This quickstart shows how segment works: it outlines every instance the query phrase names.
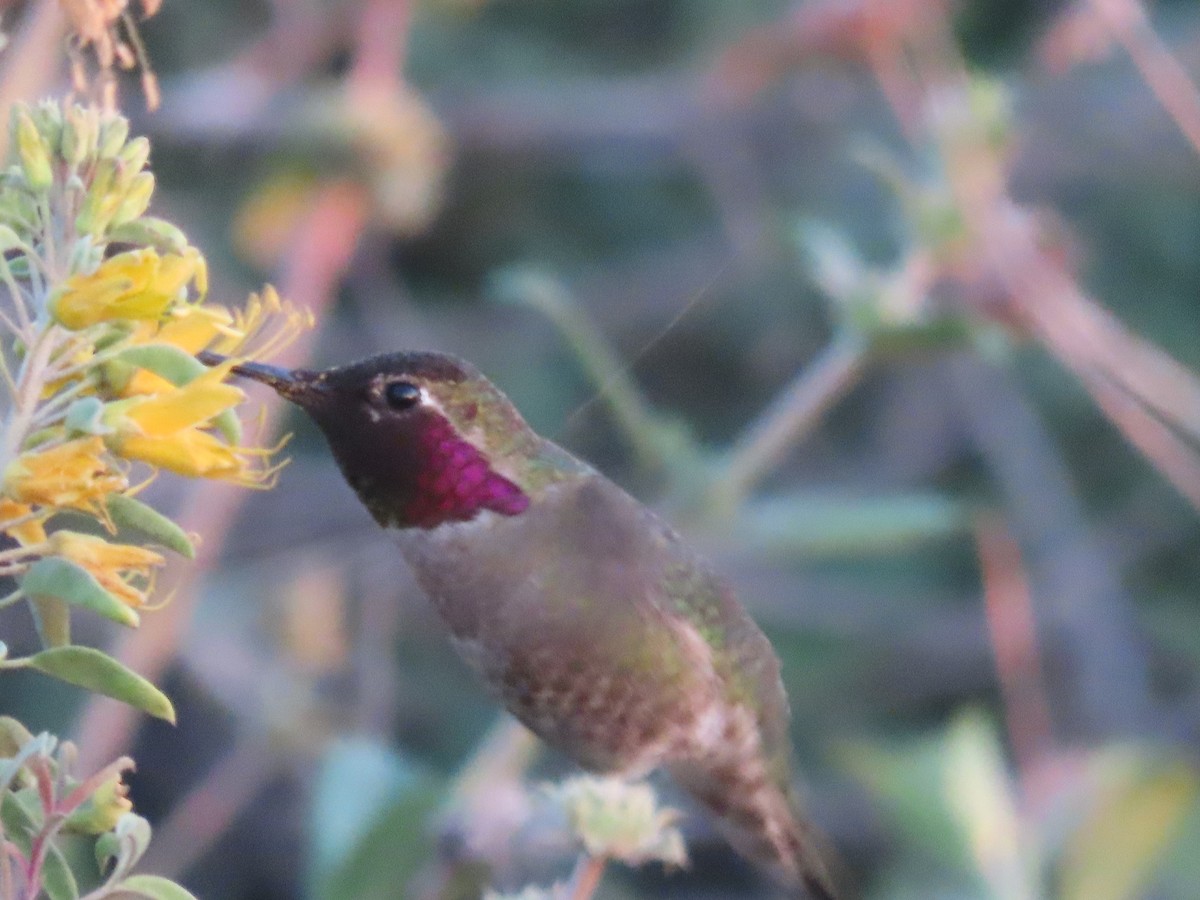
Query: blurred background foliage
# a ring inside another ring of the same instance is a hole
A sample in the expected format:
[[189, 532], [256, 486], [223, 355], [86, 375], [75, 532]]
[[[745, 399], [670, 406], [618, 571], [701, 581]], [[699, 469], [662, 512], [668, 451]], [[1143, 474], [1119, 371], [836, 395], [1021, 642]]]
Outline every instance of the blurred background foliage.
[[[1197, 383], [1151, 348], [1200, 370], [1200, 154], [1195, 81], [1200, 69], [1200, 9], [1191, 2], [961, 0], [741, 0], [376, 0], [167, 3], [141, 30], [162, 85], [162, 109], [139, 113], [132, 79], [122, 100], [153, 145], [157, 208], [207, 253], [216, 299], [243, 296], [267, 277], [320, 321], [291, 362], [328, 365], [396, 348], [438, 348], [470, 358], [508, 392], [534, 425], [660, 508], [719, 562], [781, 653], [805, 793], [856, 895], [871, 897], [1191, 898], [1200, 890], [1200, 524]], [[200, 564], [160, 580], [173, 602], [114, 650], [173, 695], [180, 725], [152, 723], [38, 677], [5, 677], [0, 712], [76, 738], [87, 763], [133, 749], [132, 798], [157, 829], [145, 864], [209, 898], [475, 897], [482, 882], [509, 890], [563, 876], [573, 851], [535, 785], [571, 771], [562, 759], [533, 752], [466, 672], [394, 551], [345, 487], [313, 428], [291, 417], [293, 461], [272, 493], [160, 484], [158, 500], [201, 536]], [[610, 870], [601, 898], [770, 896], [697, 816], [686, 819], [690, 872]], [[4, 101], [62, 90], [59, 71], [37, 72], [62, 35], [54, 3], [5, 3]], [[30, 626], [5, 609], [6, 635]]]

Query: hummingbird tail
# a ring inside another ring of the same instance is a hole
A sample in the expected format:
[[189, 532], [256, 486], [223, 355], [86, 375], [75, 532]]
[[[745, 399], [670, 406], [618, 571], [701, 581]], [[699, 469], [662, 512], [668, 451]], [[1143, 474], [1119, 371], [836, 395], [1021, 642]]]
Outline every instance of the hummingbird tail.
[[770, 778], [764, 760], [724, 760], [715, 764], [692, 760], [676, 761], [668, 767], [673, 778], [716, 817], [718, 826], [734, 848], [743, 856], [767, 869], [778, 881], [792, 889], [803, 889], [810, 900], [837, 900], [838, 895], [830, 875], [818, 852], [819, 838], [815, 830], [801, 817], [789, 786], [782, 786]]

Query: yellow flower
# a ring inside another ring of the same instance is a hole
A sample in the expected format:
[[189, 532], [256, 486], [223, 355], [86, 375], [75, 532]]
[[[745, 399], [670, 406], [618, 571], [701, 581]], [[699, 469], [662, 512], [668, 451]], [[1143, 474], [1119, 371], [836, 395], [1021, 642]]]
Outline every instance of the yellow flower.
[[[312, 326], [312, 316], [283, 302], [272, 287], [266, 286], [260, 294], [251, 294], [244, 310], [233, 311], [217, 304], [201, 304], [181, 305], [169, 310], [161, 323], [143, 323], [132, 337], [132, 344], [169, 344], [191, 354], [207, 349], [231, 357], [266, 358], [291, 342], [301, 330]], [[169, 381], [151, 372], [139, 369], [121, 389], [120, 394], [125, 397], [161, 393], [173, 389]]]
[[231, 369], [231, 364], [227, 363], [206, 370], [188, 383], [160, 394], [123, 401], [111, 405], [109, 416], [120, 417], [116, 421], [118, 428], [132, 429], [136, 433], [160, 437], [169, 435], [191, 426], [207, 422], [226, 409], [236, 406], [245, 396], [242, 390], [222, 382]]
[[97, 435], [69, 441], [45, 450], [35, 449], [22, 454], [10, 463], [3, 475], [3, 490], [8, 498], [21, 504], [34, 504], [79, 510], [94, 513], [102, 508], [103, 498], [110, 493], [123, 490], [128, 486], [124, 476], [114, 472], [104, 458], [104, 442]]
[[47, 539], [41, 517], [31, 517], [32, 507], [26, 504], [18, 503], [5, 497], [0, 499], [0, 530], [14, 539], [23, 546], [31, 546], [44, 543]]
[[269, 473], [250, 467], [251, 458], [268, 455], [269, 451], [233, 447], [203, 429], [216, 416], [241, 402], [245, 395], [240, 389], [221, 382], [229, 373], [232, 362], [208, 370], [187, 384], [158, 395], [128, 399], [112, 404], [106, 416], [116, 429], [109, 439], [109, 446], [122, 457], [140, 461], [188, 476], [222, 478], [246, 484], [260, 484]]
[[141, 607], [146, 599], [147, 589], [131, 585], [128, 579], [138, 577], [149, 579], [153, 569], [163, 565], [164, 559], [160, 554], [137, 546], [111, 543], [99, 537], [68, 531], [58, 531], [50, 536], [51, 552], [74, 563], [87, 570], [103, 588], [131, 607]]
[[70, 329], [77, 330], [105, 321], [118, 320], [158, 320], [166, 314], [171, 305], [186, 298], [187, 285], [194, 282], [201, 295], [208, 285], [204, 258], [192, 247], [181, 254], [171, 253], [161, 256], [153, 249], [139, 249], [115, 255], [105, 260], [94, 273], [73, 275], [49, 301], [50, 312], [59, 323]]

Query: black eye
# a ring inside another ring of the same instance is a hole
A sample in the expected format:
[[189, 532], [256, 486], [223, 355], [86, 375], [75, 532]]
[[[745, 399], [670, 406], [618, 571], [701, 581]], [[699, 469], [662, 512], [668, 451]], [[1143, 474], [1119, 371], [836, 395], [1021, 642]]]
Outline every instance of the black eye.
[[421, 398], [421, 391], [419, 387], [409, 382], [403, 381], [397, 381], [387, 384], [384, 390], [384, 397], [387, 403], [392, 409], [401, 411], [410, 409], [418, 404]]

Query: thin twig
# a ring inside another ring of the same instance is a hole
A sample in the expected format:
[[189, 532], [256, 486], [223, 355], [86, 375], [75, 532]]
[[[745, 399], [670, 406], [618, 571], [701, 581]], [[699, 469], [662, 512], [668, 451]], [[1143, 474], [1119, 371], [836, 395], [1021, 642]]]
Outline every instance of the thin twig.
[[984, 590], [984, 605], [1004, 707], [1009, 736], [1021, 775], [1021, 783], [1027, 789], [1033, 782], [1032, 775], [1040, 759], [1052, 746], [1052, 724], [1040, 662], [1032, 594], [1019, 547], [999, 517], [988, 517], [976, 523], [976, 540]]
[[1187, 71], [1164, 43], [1152, 26], [1143, 5], [1135, 0], [1089, 0], [1091, 8], [1125, 50], [1149, 88], [1195, 150], [1200, 154], [1200, 96]]
[[273, 746], [267, 735], [255, 733], [238, 739], [230, 752], [215, 764], [204, 779], [175, 804], [165, 821], [155, 825], [155, 838], [141, 863], [145, 870], [176, 878], [184, 873], [209, 850], [260, 793], [269, 780], [277, 774], [285, 760]]
[[765, 475], [780, 462], [786, 451], [811, 430], [823, 414], [861, 378], [867, 359], [867, 345], [859, 335], [847, 332], [835, 338], [815, 361], [805, 368], [771, 403], [733, 447], [717, 488], [717, 499], [724, 508], [732, 509], [739, 505]]
[[596, 857], [585, 853], [580, 858], [577, 863], [568, 886], [567, 893], [569, 900], [590, 900], [595, 895], [603, 876], [607, 860], [603, 857]]
[[[563, 335], [588, 376], [597, 387], [595, 396], [577, 409], [568, 424], [595, 400], [605, 401], [617, 424], [628, 439], [641, 465], [652, 470], [667, 468], [664, 457], [667, 451], [660, 437], [663, 425], [647, 404], [630, 374], [630, 364], [618, 358], [602, 335], [578, 309], [565, 288], [553, 278], [533, 275], [521, 278], [516, 282], [519, 299], [548, 317]], [[686, 461], [671, 459], [671, 467], [677, 467]]]

